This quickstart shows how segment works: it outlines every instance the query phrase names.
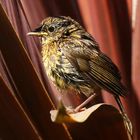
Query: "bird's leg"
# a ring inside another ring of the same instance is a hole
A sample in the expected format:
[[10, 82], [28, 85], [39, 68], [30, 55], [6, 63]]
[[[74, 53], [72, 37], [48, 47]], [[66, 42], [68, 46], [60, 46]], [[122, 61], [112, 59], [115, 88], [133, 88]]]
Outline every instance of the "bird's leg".
[[117, 103], [123, 116], [123, 118], [125, 122], [126, 127], [131, 135], [132, 137], [132, 124], [127, 115], [125, 111], [121, 101], [119, 97], [120, 96], [114, 96]]
[[93, 100], [96, 95], [96, 93], [95, 93], [90, 96], [82, 103], [74, 109], [74, 112], [78, 112], [86, 105], [92, 100]]

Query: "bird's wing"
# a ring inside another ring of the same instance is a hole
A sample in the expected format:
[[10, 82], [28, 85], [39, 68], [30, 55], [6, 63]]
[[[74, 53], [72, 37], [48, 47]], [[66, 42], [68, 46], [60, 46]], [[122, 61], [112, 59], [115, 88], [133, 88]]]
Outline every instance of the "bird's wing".
[[104, 54], [100, 51], [95, 50], [87, 47], [82, 46], [74, 46], [76, 47], [67, 48], [67, 47], [63, 50], [64, 54], [69, 61], [83, 77], [83, 78], [88, 79], [92, 82], [97, 84], [100, 87], [107, 90], [112, 93], [116, 95], [118, 95], [125, 96], [126, 92], [124, 87], [121, 83], [120, 81], [121, 79], [120, 74], [115, 64], [113, 64], [113, 63], [110, 58], [109, 58]]

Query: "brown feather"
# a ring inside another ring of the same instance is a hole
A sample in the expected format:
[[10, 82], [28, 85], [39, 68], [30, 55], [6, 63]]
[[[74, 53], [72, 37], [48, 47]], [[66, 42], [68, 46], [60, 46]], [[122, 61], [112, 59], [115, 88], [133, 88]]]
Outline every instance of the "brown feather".
[[[80, 47], [78, 46], [77, 48], [75, 45], [75, 48], [69, 48], [69, 50], [64, 49], [68, 53], [64, 53], [67, 58], [68, 58], [70, 62], [75, 63], [74, 67], [80, 72], [83, 77], [87, 79], [87, 77], [89, 78], [90, 76], [90, 81], [92, 85], [92, 82], [97, 84], [100, 87], [116, 95], [126, 96], [126, 91], [120, 80], [121, 79], [120, 74], [115, 64], [105, 55], [100, 51], [92, 50], [87, 47], [88, 46]], [[72, 60], [71, 59], [71, 58], [75, 58]], [[68, 56], [70, 57], [67, 57]], [[76, 62], [73, 62], [74, 61]]]

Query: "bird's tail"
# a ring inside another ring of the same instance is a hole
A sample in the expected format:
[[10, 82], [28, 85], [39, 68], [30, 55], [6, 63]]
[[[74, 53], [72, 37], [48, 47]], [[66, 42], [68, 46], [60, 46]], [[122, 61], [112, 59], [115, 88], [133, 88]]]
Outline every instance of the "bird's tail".
[[126, 113], [124, 108], [120, 99], [120, 97], [115, 95], [116, 96], [114, 96], [117, 103], [123, 116], [124, 121], [126, 128], [131, 136], [132, 136], [133, 132], [132, 124]]

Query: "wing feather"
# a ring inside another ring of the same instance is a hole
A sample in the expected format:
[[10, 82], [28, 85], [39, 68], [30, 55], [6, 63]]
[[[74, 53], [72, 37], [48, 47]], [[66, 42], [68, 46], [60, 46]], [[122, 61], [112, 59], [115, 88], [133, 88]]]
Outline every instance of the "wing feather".
[[[99, 50], [99, 51], [92, 49], [86, 46], [82, 47], [80, 46], [76, 46], [72, 48], [69, 47], [68, 51], [65, 47], [65, 49], [64, 54], [70, 62], [83, 77], [83, 78], [88, 79], [91, 81], [91, 85], [93, 83], [95, 83], [100, 87], [116, 95], [126, 96], [126, 90], [124, 86], [122, 84], [120, 80], [121, 80], [121, 77], [118, 69], [115, 64], [111, 61], [111, 59], [104, 54]], [[83, 68], [84, 66], [84, 70]]]

